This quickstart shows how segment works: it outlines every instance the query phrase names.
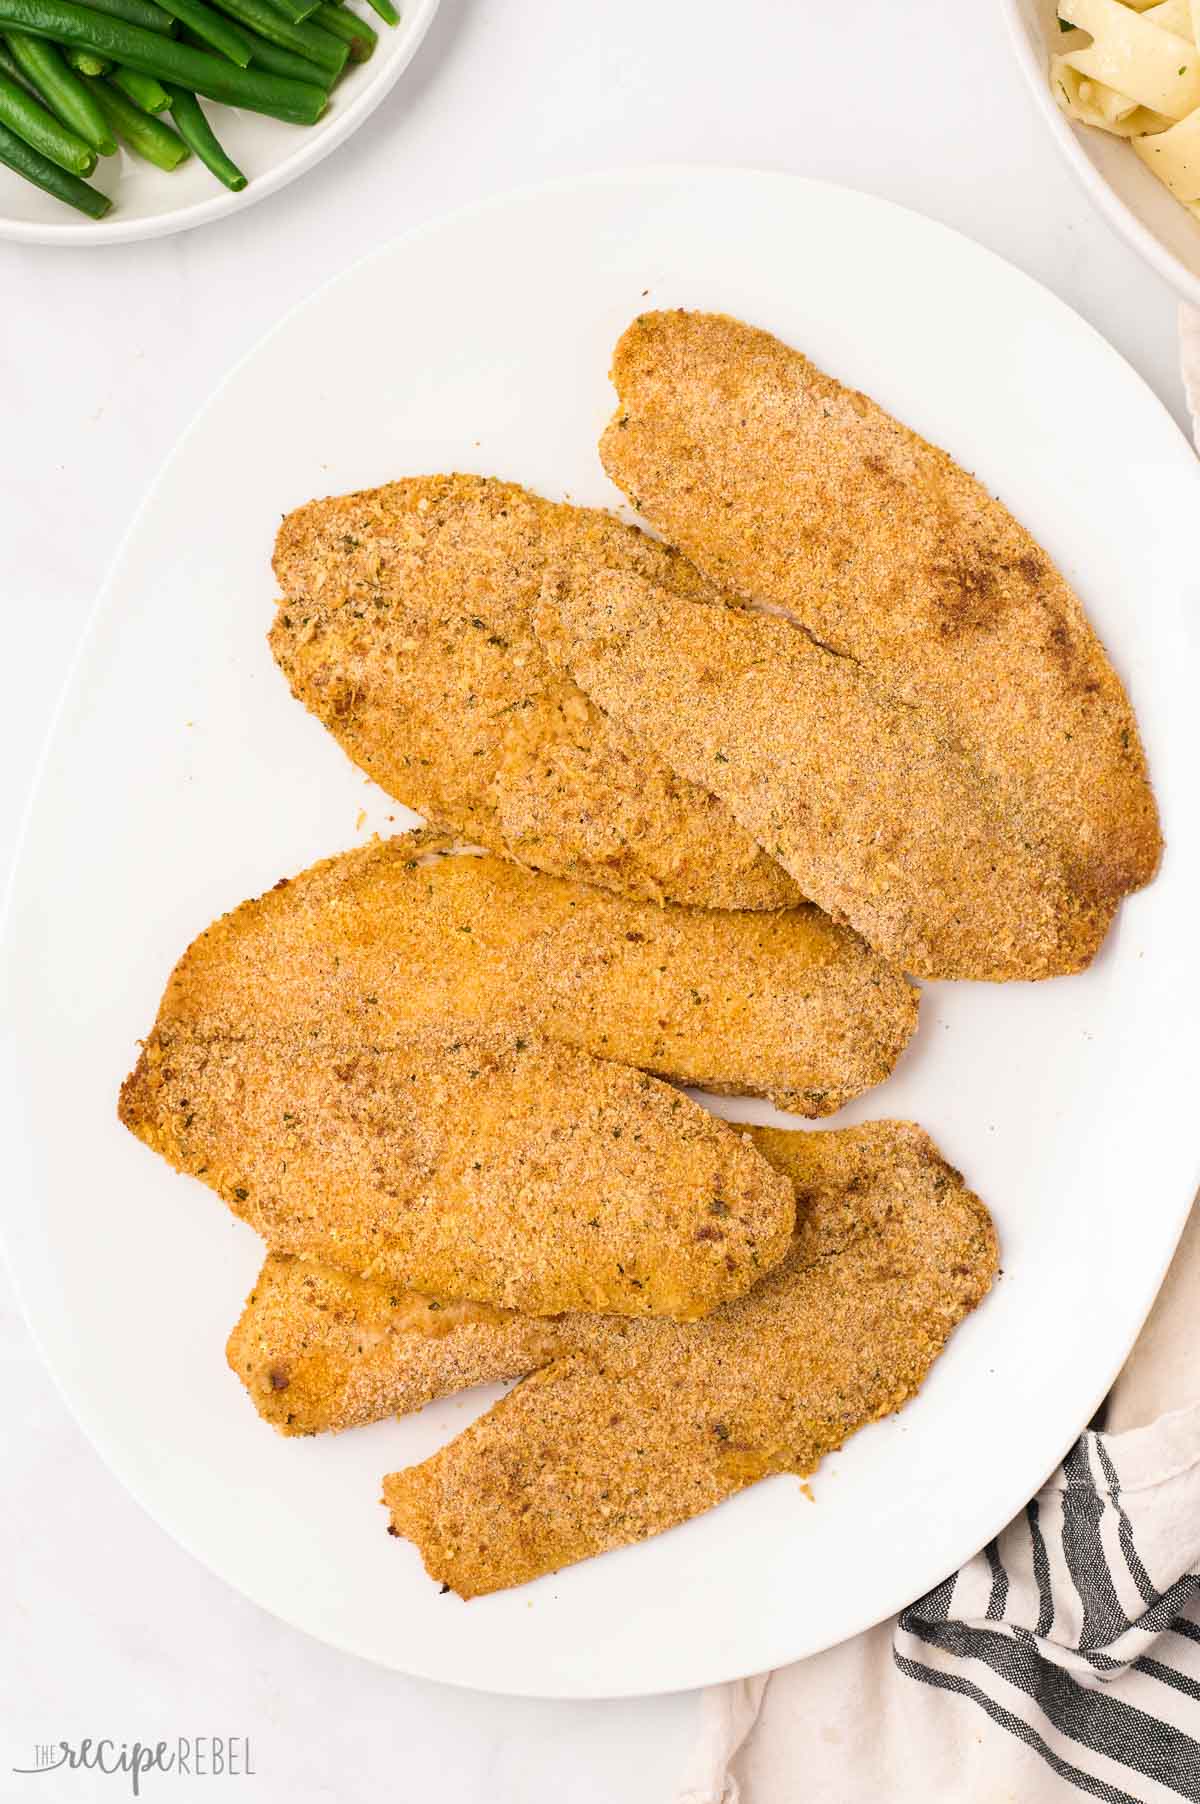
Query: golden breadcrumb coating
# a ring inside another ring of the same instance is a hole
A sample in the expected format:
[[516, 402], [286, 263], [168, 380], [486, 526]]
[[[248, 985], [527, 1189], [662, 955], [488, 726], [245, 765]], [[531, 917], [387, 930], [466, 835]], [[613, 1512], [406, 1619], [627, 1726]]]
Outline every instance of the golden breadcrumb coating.
[[477, 1021], [540, 1032], [589, 1052], [710, 1089], [769, 1095], [782, 1107], [808, 1115], [826, 1114], [887, 1076], [916, 1025], [918, 993], [852, 934], [809, 905], [772, 913], [697, 910], [630, 900], [488, 856], [441, 856], [451, 843], [427, 831], [377, 842], [324, 861], [220, 919], [192, 944], [171, 975], [159, 1012], [158, 1027], [182, 1026], [207, 1038], [296, 1030], [338, 1044], [386, 1045], [420, 1025]]
[[880, 953], [918, 975], [933, 978], [1041, 978], [1080, 970], [1089, 962], [1105, 933], [1113, 907], [1088, 904], [1073, 891], [1054, 849], [1030, 839], [970, 761], [938, 740], [923, 712], [881, 695], [854, 661], [831, 654], [789, 623], [735, 607], [696, 606], [632, 576], [601, 576], [577, 566], [548, 585], [535, 617], [548, 650], [566, 660], [583, 686], [685, 773], [706, 773], [734, 812], [833, 917], [847, 920]]
[[310, 1435], [364, 1425], [391, 1415], [410, 1413], [438, 1398], [491, 1380], [520, 1377], [566, 1350], [562, 1323], [594, 1318], [532, 1316], [473, 1301], [449, 1300], [352, 1274], [313, 1261], [271, 1253], [267, 1257], [227, 1345], [227, 1359], [264, 1419], [286, 1435]]
[[796, 1214], [791, 1186], [739, 1133], [660, 1080], [548, 1040], [424, 1028], [390, 1048], [317, 1046], [302, 1033], [233, 1041], [154, 1031], [121, 1093], [121, 1119], [180, 1171], [202, 1178], [278, 1252], [300, 1256], [446, 1298], [472, 1299], [541, 1316], [569, 1309], [696, 1318], [743, 1291], [787, 1252]]
[[529, 611], [549, 562], [570, 552], [602, 567], [643, 571], [679, 594], [705, 594], [708, 586], [682, 558], [602, 511], [551, 503], [512, 483], [466, 475], [415, 477], [366, 492], [309, 503], [286, 517], [277, 537], [274, 565], [283, 596], [269, 643], [295, 694], [327, 726], [352, 759], [395, 797], [431, 821], [519, 862], [637, 896], [722, 908], [777, 908], [801, 899], [793, 883], [710, 794], [679, 777], [584, 697], [568, 675], [550, 670], [530, 630]]
[[[227, 1356], [263, 1418], [287, 1435], [337, 1431], [420, 1409], [429, 1402], [480, 1383], [519, 1377], [570, 1352], [598, 1350], [630, 1338], [626, 1323], [588, 1315], [535, 1317], [485, 1304], [442, 1299], [290, 1256], [269, 1254], [227, 1346]], [[860, 1230], [864, 1216], [903, 1196], [913, 1178], [938, 1180], [943, 1170], [932, 1142], [906, 1123], [878, 1122], [860, 1128], [805, 1135], [750, 1127], [745, 1130], [769, 1161], [785, 1172], [797, 1190], [798, 1265], [810, 1264]], [[655, 1339], [638, 1327], [643, 1346]]]
[[[745, 1296], [693, 1325], [572, 1318], [553, 1327], [562, 1351], [429, 1460], [383, 1480], [392, 1532], [416, 1541], [430, 1575], [466, 1598], [509, 1586], [673, 1527], [769, 1473], [808, 1473], [860, 1427], [897, 1409], [916, 1392], [955, 1325], [987, 1294], [998, 1266], [995, 1236], [987, 1211], [918, 1127], [884, 1121], [823, 1135], [756, 1129], [754, 1141], [795, 1184], [800, 1218], [789, 1256]], [[508, 1324], [516, 1345], [497, 1356], [495, 1376], [540, 1349], [522, 1344], [528, 1325]], [[392, 1342], [393, 1371], [403, 1369], [412, 1337], [403, 1333]], [[389, 1389], [378, 1367], [373, 1378], [376, 1405], [387, 1406]], [[443, 1366], [450, 1387], [455, 1373], [449, 1354]], [[332, 1406], [344, 1410], [345, 1388]]]
[[882, 693], [919, 711], [934, 732], [974, 763], [1012, 819], [1030, 827], [1030, 838], [1057, 845], [1071, 890], [1102, 912], [1153, 877], [1162, 850], [1157, 815], [1133, 710], [1076, 596], [1033, 537], [954, 460], [773, 336], [725, 315], [678, 311], [645, 314], [633, 322], [616, 346], [612, 372], [620, 403], [600, 445], [605, 468], [650, 523], [712, 579], [748, 602], [783, 612], [832, 650], [860, 664]]

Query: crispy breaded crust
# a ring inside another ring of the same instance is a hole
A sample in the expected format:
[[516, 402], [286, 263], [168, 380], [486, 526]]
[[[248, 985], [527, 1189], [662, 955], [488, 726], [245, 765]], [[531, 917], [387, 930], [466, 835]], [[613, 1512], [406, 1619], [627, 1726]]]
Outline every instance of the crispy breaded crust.
[[970, 761], [939, 739], [923, 712], [879, 694], [855, 660], [833, 655], [791, 624], [743, 609], [685, 602], [636, 577], [600, 575], [577, 565], [550, 582], [534, 619], [549, 651], [566, 662], [582, 685], [680, 770], [709, 781], [743, 823], [834, 917], [846, 919], [880, 953], [918, 975], [933, 978], [1034, 978], [1077, 972], [1091, 960], [1107, 928], [1113, 906], [1088, 903], [1072, 889], [1057, 853], [1010, 813]]
[[495, 1379], [521, 1377], [564, 1351], [563, 1325], [574, 1317], [534, 1317], [476, 1302], [444, 1300], [291, 1256], [269, 1254], [227, 1345], [228, 1364], [243, 1382], [261, 1416], [287, 1436], [341, 1430], [420, 1409], [437, 1398]]
[[334, 1043], [383, 1045], [421, 1025], [473, 1020], [539, 1031], [587, 1051], [711, 1089], [770, 1095], [782, 1107], [813, 1116], [828, 1113], [887, 1076], [916, 1024], [918, 993], [849, 932], [809, 906], [768, 914], [694, 910], [625, 899], [564, 879], [528, 872], [500, 858], [439, 856], [451, 842], [425, 832], [374, 843], [322, 862], [214, 923], [185, 953], [171, 976], [159, 1012], [158, 1027], [182, 1026], [210, 1038], [297, 1030]]
[[467, 1598], [508, 1586], [673, 1527], [771, 1472], [808, 1473], [862, 1425], [897, 1410], [919, 1387], [953, 1328], [986, 1295], [996, 1273], [997, 1249], [989, 1214], [920, 1129], [905, 1123], [879, 1122], [828, 1134], [756, 1130], [755, 1141], [794, 1182], [800, 1207], [798, 1230], [787, 1258], [749, 1294], [694, 1325], [578, 1320], [579, 1340], [431, 1458], [383, 1480], [392, 1532], [416, 1541], [430, 1576]]
[[472, 1299], [543, 1316], [571, 1308], [694, 1319], [747, 1288], [786, 1253], [795, 1221], [792, 1189], [745, 1138], [660, 1080], [547, 1040], [426, 1028], [387, 1050], [361, 1043], [317, 1046], [303, 1033], [232, 1041], [154, 1030], [121, 1093], [123, 1123], [179, 1170], [202, 1178], [278, 1252], [301, 1256], [446, 1298]]
[[[289, 1436], [333, 1432], [416, 1410], [431, 1401], [481, 1383], [519, 1377], [574, 1351], [604, 1352], [637, 1336], [639, 1346], [651, 1348], [664, 1338], [612, 1318], [573, 1314], [539, 1318], [474, 1302], [448, 1301], [295, 1257], [269, 1254], [227, 1345], [227, 1357], [264, 1419]], [[909, 1124], [881, 1121], [862, 1128], [807, 1134], [750, 1127], [744, 1130], [767, 1159], [787, 1175], [797, 1192], [797, 1267], [835, 1253], [883, 1209], [902, 1200], [918, 1177], [938, 1183], [944, 1170], [931, 1140]]]
[[919, 709], [935, 732], [967, 754], [995, 787], [1003, 809], [1058, 846], [1071, 888], [1101, 911], [1151, 879], [1162, 851], [1157, 814], [1133, 710], [1075, 595], [1034, 538], [954, 460], [769, 334], [721, 314], [648, 312], [632, 323], [615, 348], [612, 376], [621, 400], [600, 445], [605, 468], [652, 524], [710, 577], [749, 602], [784, 611], [829, 647], [860, 662], [882, 692]]
[[309, 503], [285, 518], [278, 535], [273, 566], [284, 594], [269, 643], [296, 696], [327, 726], [353, 760], [398, 799], [435, 823], [527, 865], [596, 883], [620, 893], [719, 908], [777, 908], [801, 900], [793, 884], [709, 793], [683, 780], [589, 702], [567, 675], [549, 668], [532, 634], [528, 615], [548, 563], [570, 552], [602, 567], [643, 571], [679, 594], [706, 594], [708, 586], [682, 558], [600, 510], [551, 503], [512, 483], [465, 475], [416, 477], [357, 494]]

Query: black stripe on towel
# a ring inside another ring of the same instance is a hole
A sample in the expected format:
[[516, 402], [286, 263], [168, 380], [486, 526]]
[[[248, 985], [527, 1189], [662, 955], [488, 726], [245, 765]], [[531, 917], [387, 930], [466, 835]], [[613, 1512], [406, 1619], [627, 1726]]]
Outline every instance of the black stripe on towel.
[[1015, 1688], [1025, 1693], [1041, 1710], [1054, 1728], [1082, 1745], [1156, 1781], [1196, 1804], [1200, 1804], [1200, 1743], [1157, 1718], [1098, 1689], [1085, 1688], [1052, 1662], [1041, 1659], [1033, 1642], [958, 1622], [930, 1625], [910, 1610], [899, 1619], [903, 1628], [928, 1644], [959, 1658], [980, 1660]]
[[958, 1572], [951, 1574], [923, 1598], [920, 1603], [921, 1613], [928, 1622], [946, 1622]]
[[1134, 1669], [1170, 1686], [1175, 1690], [1195, 1700], [1200, 1700], [1200, 1684], [1174, 1668], [1149, 1656], [1142, 1656], [1133, 1662]]
[[1035, 1498], [1030, 1500], [1026, 1511], [1032, 1546], [1032, 1563], [1039, 1594], [1039, 1612], [1035, 1633], [1041, 1637], [1049, 1636], [1056, 1615], [1052, 1591], [1049, 1561], [1044, 1537], [1039, 1524], [1039, 1503]]
[[986, 1619], [994, 1621], [1002, 1620], [1007, 1601], [1009, 1585], [1008, 1575], [1000, 1558], [997, 1540], [993, 1539], [987, 1546], [985, 1551], [992, 1577], [992, 1587], [986, 1611]]
[[967, 1698], [979, 1705], [997, 1725], [1012, 1733], [1040, 1756], [1057, 1776], [1105, 1804], [1139, 1804], [1132, 1796], [1064, 1761], [1032, 1726], [1005, 1708], [976, 1685], [960, 1676], [941, 1672], [909, 1659], [893, 1649], [893, 1657], [899, 1670], [906, 1675], [922, 1682]]
[[1119, 1540], [1127, 1567], [1147, 1605], [1155, 1602], [1158, 1595], [1151, 1579], [1138, 1554], [1133, 1541], [1132, 1526], [1120, 1500], [1120, 1486], [1118, 1473], [1100, 1437], [1096, 1437], [1095, 1444], [1098, 1460], [1107, 1484], [1110, 1501], [1119, 1515]]
[[1165, 1592], [1158, 1596], [1152, 1606], [1146, 1610], [1134, 1626], [1152, 1635], [1170, 1631], [1186, 1620], [1177, 1614], [1181, 1606], [1186, 1606], [1195, 1596], [1197, 1581], [1194, 1575], [1188, 1574], [1181, 1578]]
[[1082, 1605], [1084, 1621], [1076, 1648], [1099, 1670], [1117, 1670], [1122, 1663], [1101, 1652], [1131, 1626], [1117, 1595], [1108, 1566], [1100, 1530], [1104, 1506], [1093, 1485], [1087, 1462], [1087, 1437], [1078, 1440], [1062, 1464], [1067, 1483], [1063, 1493], [1062, 1540], [1064, 1558]]
[[[1119, 1542], [1130, 1574], [1148, 1608], [1133, 1626], [1149, 1634], [1158, 1634], [1175, 1628], [1180, 1620], [1176, 1612], [1195, 1595], [1200, 1581], [1195, 1574], [1185, 1574], [1164, 1592], [1158, 1592], [1136, 1549], [1131, 1522], [1121, 1502], [1119, 1476], [1101, 1437], [1095, 1439], [1097, 1456], [1107, 1484], [1110, 1502], [1117, 1511], [1119, 1522]], [[1200, 1631], [1193, 1630], [1193, 1637], [1200, 1641]]]

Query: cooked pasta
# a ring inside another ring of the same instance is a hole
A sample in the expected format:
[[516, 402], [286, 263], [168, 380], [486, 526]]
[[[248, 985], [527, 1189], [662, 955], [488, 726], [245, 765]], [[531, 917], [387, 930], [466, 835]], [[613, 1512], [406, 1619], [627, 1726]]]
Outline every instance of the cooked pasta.
[[1182, 204], [1200, 219], [1200, 0], [1059, 0], [1059, 21], [1065, 36], [1063, 48], [1050, 59], [1051, 86], [1059, 106], [1071, 119], [1128, 140], [1142, 162]]
[[1182, 37], [1195, 41], [1194, 22], [1195, 7], [1192, 0], [1157, 0], [1156, 4], [1144, 10], [1143, 16], [1161, 29], [1175, 33]]
[[1166, 131], [1133, 139], [1133, 148], [1145, 164], [1170, 190], [1176, 197], [1200, 216], [1200, 121], [1200, 108]]
[[1131, 139], [1147, 133], [1161, 133], [1174, 123], [1171, 119], [1138, 105], [1135, 101], [1102, 83], [1086, 78], [1068, 63], [1065, 55], [1052, 58], [1052, 80], [1060, 106], [1073, 118], [1118, 136]]
[[1091, 35], [1092, 42], [1084, 48], [1068, 47], [1062, 60], [1086, 78], [1102, 83], [1140, 105], [1178, 121], [1200, 105], [1200, 54], [1193, 39], [1169, 30], [1118, 0], [1060, 0], [1060, 9], [1077, 28]]

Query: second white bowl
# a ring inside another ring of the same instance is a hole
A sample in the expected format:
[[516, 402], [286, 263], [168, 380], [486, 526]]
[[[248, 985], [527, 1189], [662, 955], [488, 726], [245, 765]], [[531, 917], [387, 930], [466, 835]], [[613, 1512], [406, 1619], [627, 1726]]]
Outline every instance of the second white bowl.
[[1048, 80], [1048, 62], [1059, 41], [1055, 0], [1001, 0], [1008, 19], [1017, 56], [1050, 133], [1095, 204], [1128, 242], [1188, 301], [1200, 307], [1200, 225], [1143, 165], [1127, 143], [1097, 129], [1070, 122], [1053, 99]]

